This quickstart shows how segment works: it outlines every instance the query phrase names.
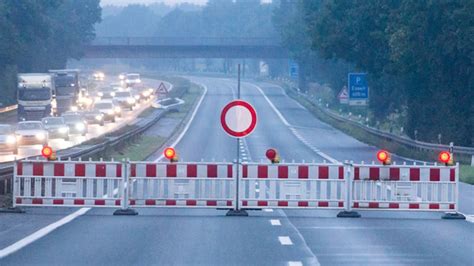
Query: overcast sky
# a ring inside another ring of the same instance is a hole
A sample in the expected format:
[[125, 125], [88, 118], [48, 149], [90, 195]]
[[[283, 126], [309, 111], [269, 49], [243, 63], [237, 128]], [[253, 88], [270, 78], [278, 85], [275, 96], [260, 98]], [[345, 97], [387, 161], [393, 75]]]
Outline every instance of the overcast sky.
[[188, 2], [188, 3], [199, 4], [203, 5], [208, 1], [206, 0], [101, 0], [101, 5], [115, 5], [122, 6], [130, 4], [146, 4], [163, 2], [169, 5], [171, 5]]

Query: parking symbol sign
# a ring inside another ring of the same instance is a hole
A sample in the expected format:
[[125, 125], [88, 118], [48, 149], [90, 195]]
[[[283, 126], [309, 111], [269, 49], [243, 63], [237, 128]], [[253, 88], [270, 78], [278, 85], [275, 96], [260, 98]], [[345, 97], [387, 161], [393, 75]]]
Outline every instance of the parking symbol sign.
[[365, 105], [368, 99], [369, 95], [369, 91], [367, 81], [367, 77], [366, 73], [349, 73], [348, 76], [349, 99], [349, 101], [350, 105]]

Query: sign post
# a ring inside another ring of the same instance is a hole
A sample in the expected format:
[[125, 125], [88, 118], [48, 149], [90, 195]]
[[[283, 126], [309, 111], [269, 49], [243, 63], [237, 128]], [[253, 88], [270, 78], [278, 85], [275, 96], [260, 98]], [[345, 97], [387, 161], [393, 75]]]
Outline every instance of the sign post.
[[295, 61], [291, 60], [289, 62], [289, 74], [290, 78], [295, 79], [297, 79], [299, 74], [299, 67], [297, 63]]
[[366, 73], [349, 73], [348, 76], [349, 101], [349, 105], [367, 105], [367, 103], [369, 95], [369, 89], [367, 83], [367, 77]]
[[247, 102], [240, 99], [240, 63], [238, 66], [238, 82], [237, 99], [227, 104], [223, 109], [221, 113], [221, 124], [225, 132], [232, 137], [236, 138], [237, 148], [237, 153], [236, 186], [235, 192], [236, 194], [236, 208], [228, 211], [227, 216], [246, 216], [248, 215], [246, 211], [239, 208], [239, 170], [241, 162], [240, 161], [240, 139], [252, 133], [257, 124], [257, 115], [255, 109]]

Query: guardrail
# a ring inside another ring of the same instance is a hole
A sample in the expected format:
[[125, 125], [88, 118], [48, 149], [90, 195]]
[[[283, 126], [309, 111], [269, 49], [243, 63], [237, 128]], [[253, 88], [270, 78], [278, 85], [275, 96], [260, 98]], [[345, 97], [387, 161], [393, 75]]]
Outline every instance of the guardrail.
[[[310, 104], [317, 108], [325, 114], [334, 119], [357, 127], [363, 130], [372, 135], [415, 149], [419, 150], [432, 151], [438, 151], [449, 150], [450, 146], [449, 145], [437, 144], [414, 140], [407, 137], [400, 136], [374, 128], [368, 126], [352, 120], [341, 116], [332, 111], [331, 110], [309, 100], [308, 101]], [[452, 151], [456, 154], [459, 154], [469, 156], [474, 156], [474, 147], [454, 146]], [[278, 79], [278, 81], [284, 82], [291, 89], [297, 94], [302, 97], [308, 98], [308, 95], [299, 91], [296, 86], [286, 79]]]
[[281, 41], [277, 38], [225, 38], [203, 37], [127, 37], [98, 37], [91, 42], [90, 46], [114, 46], [112, 45], [121, 46], [139, 45], [152, 46], [197, 46], [195, 45], [204, 46], [280, 46]]

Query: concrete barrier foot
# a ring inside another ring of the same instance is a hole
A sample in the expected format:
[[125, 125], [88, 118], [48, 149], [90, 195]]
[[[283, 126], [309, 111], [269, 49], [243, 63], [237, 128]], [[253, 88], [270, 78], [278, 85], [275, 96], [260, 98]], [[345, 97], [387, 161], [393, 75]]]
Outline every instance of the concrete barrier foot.
[[226, 214], [226, 216], [248, 216], [248, 213], [244, 210], [240, 209], [240, 210], [231, 209], [233, 210], [229, 210]]
[[114, 212], [113, 215], [118, 215], [125, 216], [125, 215], [127, 216], [138, 215], [138, 212], [137, 211], [133, 209], [128, 208], [126, 209], [119, 209]]
[[360, 218], [361, 216], [358, 212], [354, 211], [342, 211], [337, 214], [338, 219], [339, 218]]
[[442, 217], [442, 219], [456, 219], [465, 220], [466, 218], [463, 214], [456, 212], [452, 213], [445, 213]]

